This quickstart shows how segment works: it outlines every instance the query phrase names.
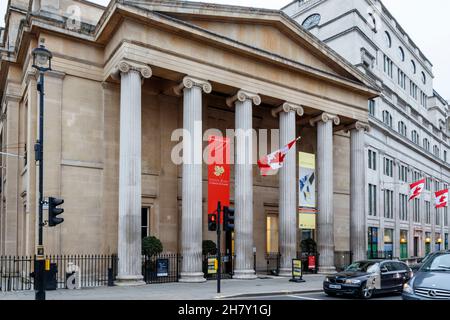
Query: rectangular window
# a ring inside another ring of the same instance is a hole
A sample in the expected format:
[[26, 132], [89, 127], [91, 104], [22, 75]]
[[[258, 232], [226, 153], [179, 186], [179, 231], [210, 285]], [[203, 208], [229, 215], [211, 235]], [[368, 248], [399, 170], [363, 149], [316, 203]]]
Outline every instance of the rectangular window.
[[439, 209], [437, 208], [435, 208], [435, 225], [438, 226], [441, 224], [440, 213], [441, 213]]
[[425, 190], [430, 191], [431, 189], [431, 178], [426, 178]]
[[444, 207], [444, 226], [446, 226], [447, 228], [448, 224], [448, 207]]
[[368, 165], [369, 169], [376, 170], [376, 159], [377, 153], [375, 151], [369, 150], [368, 153]]
[[420, 223], [420, 200], [416, 198], [413, 203], [414, 215], [414, 222]]
[[405, 221], [409, 220], [408, 219], [407, 203], [407, 195], [401, 194], [399, 196], [399, 216], [400, 220]]
[[384, 250], [387, 254], [391, 254], [392, 255], [393, 250], [394, 234], [394, 230], [392, 229], [384, 229]]
[[393, 191], [389, 190], [384, 190], [384, 217], [389, 219], [393, 219]]
[[375, 116], [375, 100], [369, 100], [368, 104], [369, 110], [369, 114], [373, 116]]
[[400, 258], [403, 259], [409, 258], [408, 257], [408, 231], [406, 230], [400, 230]]
[[150, 227], [149, 223], [150, 219], [150, 209], [148, 208], [141, 208], [141, 238], [144, 238], [150, 236]]
[[278, 229], [278, 216], [274, 214], [269, 214], [271, 215], [267, 215], [266, 222], [266, 249], [268, 253], [278, 253], [279, 250], [278, 243], [279, 234]]
[[374, 227], [369, 227], [368, 230], [368, 259], [370, 259], [377, 258], [378, 254], [378, 228]]
[[431, 203], [429, 201], [425, 201], [425, 223], [427, 224], [431, 224]]
[[448, 151], [444, 150], [444, 161], [447, 162], [447, 152]]
[[399, 68], [398, 70], [398, 84], [402, 89], [406, 89], [406, 76]]
[[399, 170], [399, 180], [403, 182], [407, 182], [407, 170], [408, 168], [406, 166], [402, 165], [400, 165]]
[[386, 158], [384, 158], [384, 173], [386, 176], [393, 177], [393, 160]]
[[416, 101], [418, 97], [418, 88], [416, 84], [412, 81], [410, 81], [410, 96], [414, 98]]
[[369, 206], [369, 215], [372, 216], [376, 216], [377, 214], [377, 207], [376, 202], [377, 198], [376, 193], [377, 193], [376, 186], [371, 184], [369, 184], [369, 202], [368, 200]]
[[393, 64], [392, 60], [385, 55], [384, 56], [384, 71], [389, 77], [393, 78]]

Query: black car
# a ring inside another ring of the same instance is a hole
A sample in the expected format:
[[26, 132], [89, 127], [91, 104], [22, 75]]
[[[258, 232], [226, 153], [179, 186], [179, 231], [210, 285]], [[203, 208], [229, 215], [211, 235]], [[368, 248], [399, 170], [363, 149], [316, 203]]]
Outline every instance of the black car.
[[353, 263], [342, 272], [332, 275], [327, 276], [323, 284], [324, 293], [331, 296], [340, 295], [349, 295], [358, 296], [365, 299], [370, 299], [374, 293], [378, 293], [397, 292], [401, 293], [403, 289], [403, 285], [412, 277], [412, 271], [407, 264], [399, 261], [387, 260], [369, 260], [365, 261], [360, 261]]
[[425, 261], [418, 271], [410, 281], [404, 285], [404, 289], [402, 294], [403, 300], [450, 300], [450, 250], [436, 252]]

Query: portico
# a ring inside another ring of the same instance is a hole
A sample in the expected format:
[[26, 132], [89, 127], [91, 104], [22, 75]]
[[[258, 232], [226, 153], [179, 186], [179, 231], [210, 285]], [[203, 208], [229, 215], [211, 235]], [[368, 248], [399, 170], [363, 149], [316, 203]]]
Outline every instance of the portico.
[[[82, 170], [88, 181], [93, 170], [102, 170], [100, 188], [103, 195], [99, 210], [107, 222], [99, 236], [102, 250], [119, 254], [118, 285], [142, 284], [141, 264], [142, 208], [149, 209], [150, 233], [160, 238], [166, 251], [182, 253], [180, 282], [205, 282], [202, 266], [202, 241], [215, 238], [206, 229], [207, 177], [203, 159], [204, 131], [215, 128], [225, 135], [226, 129], [234, 129], [231, 202], [237, 211], [233, 246], [235, 256], [234, 279], [251, 279], [256, 277], [253, 261], [254, 249], [258, 260], [265, 256], [267, 238], [266, 215], [269, 210], [278, 217], [278, 245], [281, 256], [280, 275], [290, 276], [292, 259], [299, 252], [298, 230], [298, 186], [297, 151], [317, 152], [318, 193], [318, 214], [317, 237], [320, 254], [319, 266], [322, 272], [333, 271], [335, 242], [335, 215], [352, 217], [355, 227], [351, 230], [359, 230], [357, 211], [364, 205], [364, 199], [350, 186], [362, 184], [355, 170], [346, 182], [338, 183], [340, 204], [336, 205], [334, 182], [336, 166], [350, 168], [350, 158], [358, 169], [361, 165], [361, 147], [358, 133], [347, 135], [346, 130], [356, 123], [367, 124], [367, 100], [377, 94], [374, 84], [358, 71], [278, 11], [263, 10], [171, 1], [144, 2], [114, 1], [102, 13], [95, 32], [83, 41], [86, 51], [95, 43], [93, 58], [97, 64], [83, 74], [63, 59], [71, 52], [57, 52], [65, 38], [53, 35], [44, 28], [38, 36], [48, 38], [48, 46], [59, 58], [58, 71], [64, 72], [66, 81], [89, 81], [98, 85], [97, 92], [101, 99], [88, 96], [88, 104], [97, 105], [102, 118], [102, 141], [81, 157], [83, 163], [63, 162], [72, 169], [63, 169], [61, 185], [70, 185], [75, 180], [80, 189], [85, 185], [72, 170]], [[260, 140], [247, 133], [254, 129], [279, 129], [279, 141], [271, 141], [270, 148], [286, 145], [306, 129], [315, 134], [302, 136], [301, 143], [288, 154], [284, 166], [276, 176], [262, 177], [257, 169], [254, 150], [260, 150]], [[183, 129], [186, 134], [181, 142], [184, 163], [174, 163], [171, 158], [174, 149], [181, 139], [174, 141], [172, 137], [175, 129]], [[63, 251], [78, 247], [66, 228], [62, 231]], [[68, 202], [65, 211], [79, 212], [75, 204], [84, 200], [65, 188], [63, 196], [72, 197], [74, 205]], [[89, 157], [97, 150], [103, 150], [101, 161], [90, 161]], [[73, 129], [73, 122], [62, 120], [63, 133]], [[336, 148], [350, 149], [343, 157], [335, 158]], [[68, 218], [64, 226], [69, 228], [79, 222]], [[64, 111], [63, 115], [69, 118], [74, 112]], [[70, 34], [76, 44], [77, 34]]]

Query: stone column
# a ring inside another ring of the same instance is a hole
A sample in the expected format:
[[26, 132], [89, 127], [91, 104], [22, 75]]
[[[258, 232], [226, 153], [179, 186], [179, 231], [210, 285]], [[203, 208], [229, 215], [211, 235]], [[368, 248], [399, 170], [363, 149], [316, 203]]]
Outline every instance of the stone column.
[[326, 273], [335, 272], [334, 259], [334, 225], [333, 202], [333, 123], [338, 126], [340, 122], [339, 116], [324, 113], [323, 114], [310, 120], [311, 125], [317, 124], [317, 162], [318, 184], [318, 238], [319, 264], [319, 273]]
[[183, 168], [182, 191], [182, 256], [181, 275], [180, 282], [202, 282], [206, 281], [202, 268], [202, 200], [202, 90], [206, 93], [210, 93], [212, 88], [209, 82], [191, 77], [185, 77], [180, 85], [175, 88], [176, 94], [181, 95], [183, 92], [183, 126], [185, 137], [183, 137]]
[[365, 210], [366, 206], [365, 201], [366, 196], [363, 190], [365, 190], [365, 175], [366, 169], [364, 153], [365, 139], [365, 131], [369, 131], [369, 125], [364, 123], [357, 122], [348, 128], [350, 131], [350, 142], [351, 146], [350, 153], [350, 221], [350, 249], [353, 255], [353, 261], [364, 260], [366, 259], [366, 240]]
[[252, 104], [259, 105], [262, 99], [256, 94], [247, 92], [240, 90], [236, 95], [227, 99], [227, 105], [231, 107], [235, 104], [236, 153], [234, 171], [235, 169], [235, 251], [236, 257], [234, 274], [233, 278], [240, 279], [255, 279], [256, 275], [253, 265], [253, 163], [252, 154], [253, 150], [252, 127]]
[[[297, 248], [297, 214], [298, 210], [297, 199], [296, 146], [293, 146], [286, 156], [282, 167], [279, 172], [279, 246], [281, 258], [279, 272], [279, 276], [292, 277], [292, 259], [296, 258]], [[273, 110], [272, 115], [279, 114], [280, 125], [280, 148], [284, 147], [290, 142], [296, 138], [296, 113], [300, 116], [304, 114], [303, 107], [289, 103], [285, 103], [277, 109]]]
[[117, 66], [117, 72], [121, 79], [120, 112], [120, 147], [119, 170], [119, 212], [118, 235], [118, 268], [117, 285], [135, 285], [144, 284], [142, 273], [141, 242], [141, 87], [143, 78], [151, 78], [152, 72], [147, 65], [138, 65], [122, 61]]

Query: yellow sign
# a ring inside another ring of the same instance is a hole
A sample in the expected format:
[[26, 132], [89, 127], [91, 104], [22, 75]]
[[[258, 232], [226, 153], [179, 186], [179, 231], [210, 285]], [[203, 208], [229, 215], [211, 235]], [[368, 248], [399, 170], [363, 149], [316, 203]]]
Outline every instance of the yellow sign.
[[217, 273], [218, 265], [217, 258], [208, 258], [208, 274], [215, 274]]
[[45, 269], [46, 271], [50, 271], [50, 261], [51, 260], [47, 259], [45, 261]]
[[300, 260], [293, 260], [293, 271], [292, 273], [294, 277], [301, 277], [302, 275], [302, 261]]
[[316, 229], [316, 214], [314, 213], [300, 213], [299, 216], [299, 228], [302, 229]]

